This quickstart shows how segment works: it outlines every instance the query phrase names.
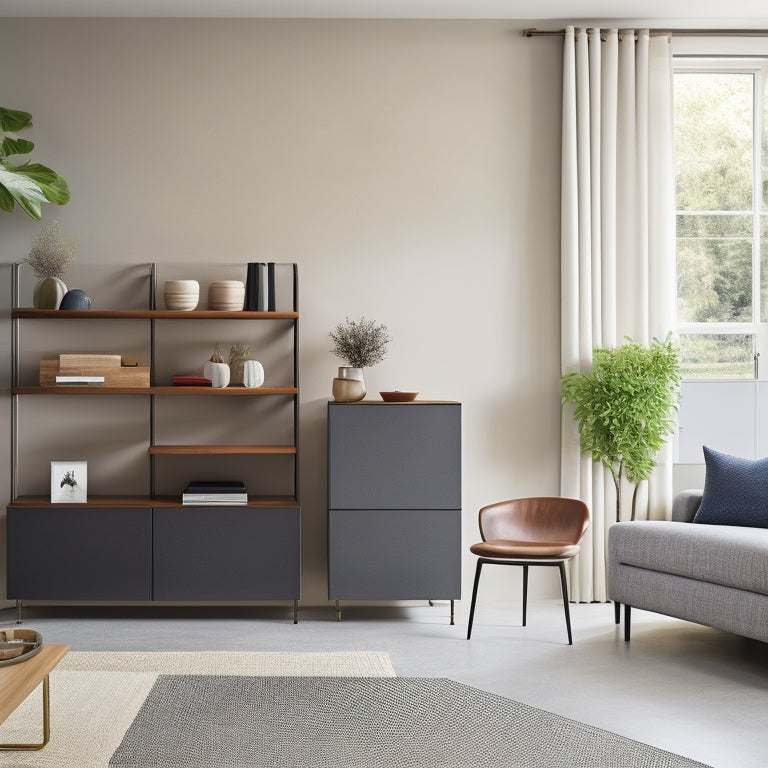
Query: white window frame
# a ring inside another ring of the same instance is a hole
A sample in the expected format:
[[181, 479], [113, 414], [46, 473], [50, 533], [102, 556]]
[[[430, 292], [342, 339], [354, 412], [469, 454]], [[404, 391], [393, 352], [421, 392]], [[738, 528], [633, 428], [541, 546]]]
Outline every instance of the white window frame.
[[[755, 356], [755, 380], [768, 380], [768, 317], [764, 323], [760, 317], [761, 307], [761, 242], [760, 221], [762, 197], [762, 120], [765, 85], [768, 81], [768, 59], [760, 57], [734, 57], [724, 55], [715, 57], [675, 57], [673, 64], [673, 76], [679, 73], [698, 73], [749, 74], [753, 76], [753, 102], [754, 114], [758, 117], [753, 122], [753, 156], [752, 161], [753, 175], [752, 210], [728, 212], [731, 214], [752, 215], [752, 322], [705, 323], [676, 323], [678, 334], [695, 335], [733, 335], [753, 337], [753, 352]], [[675, 215], [718, 215], [718, 211], [706, 211], [696, 212], [675, 210]], [[703, 381], [718, 381], [715, 377]], [[691, 379], [699, 382], [703, 379]]]

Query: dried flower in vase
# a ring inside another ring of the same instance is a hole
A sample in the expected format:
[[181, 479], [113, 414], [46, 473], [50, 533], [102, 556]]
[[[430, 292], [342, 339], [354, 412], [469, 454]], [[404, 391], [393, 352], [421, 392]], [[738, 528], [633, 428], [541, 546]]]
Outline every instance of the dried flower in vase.
[[358, 321], [354, 321], [347, 318], [345, 323], [338, 325], [329, 335], [334, 344], [332, 352], [353, 367], [362, 368], [369, 367], [380, 362], [385, 359], [391, 338], [385, 325], [376, 323], [363, 317]]
[[217, 343], [209, 360], [209, 361], [215, 363], [224, 363], [225, 361], [221, 352], [220, 347]]
[[250, 357], [251, 345], [237, 344], [230, 347], [229, 356], [229, 363], [231, 374], [231, 384], [243, 384], [244, 363]]
[[61, 237], [61, 226], [58, 221], [53, 220], [48, 226], [42, 227], [40, 233], [35, 237], [30, 253], [25, 257], [24, 261], [30, 264], [36, 277], [41, 278], [62, 278], [66, 270], [74, 260], [78, 242], [76, 238], [66, 240]]

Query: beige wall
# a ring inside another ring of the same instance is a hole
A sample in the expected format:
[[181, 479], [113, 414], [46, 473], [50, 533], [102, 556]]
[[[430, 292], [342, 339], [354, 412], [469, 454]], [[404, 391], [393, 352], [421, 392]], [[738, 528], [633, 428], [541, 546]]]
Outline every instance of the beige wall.
[[[463, 493], [465, 545], [477, 538], [476, 509], [486, 502], [521, 495], [559, 492], [559, 190], [560, 40], [523, 38], [523, 22], [176, 20], [3, 20], [3, 105], [34, 113], [35, 158], [56, 168], [70, 183], [73, 200], [64, 208], [47, 207], [43, 220], [55, 218], [80, 239], [79, 262], [88, 263], [297, 261], [300, 269], [304, 603], [325, 603], [325, 408], [338, 361], [329, 353], [328, 331], [346, 317], [366, 316], [388, 325], [394, 340], [388, 359], [366, 373], [369, 391], [414, 388], [425, 398], [460, 400], [463, 406]], [[22, 259], [39, 225], [18, 212], [0, 215], [0, 262]], [[464, 603], [469, 599], [473, 558], [465, 555]], [[502, 579], [488, 574], [488, 589], [503, 597]], [[8, 437], [0, 440], [0, 466], [8, 468]], [[9, 404], [5, 393], [0, 427], [7, 436]], [[1, 470], [0, 495], [10, 494], [8, 469]], [[2, 290], [7, 304], [7, 269]]]

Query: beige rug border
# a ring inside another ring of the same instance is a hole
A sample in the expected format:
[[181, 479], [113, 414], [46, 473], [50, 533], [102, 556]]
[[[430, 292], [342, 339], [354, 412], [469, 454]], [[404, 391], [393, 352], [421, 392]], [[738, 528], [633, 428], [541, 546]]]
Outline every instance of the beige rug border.
[[[394, 677], [395, 673], [388, 655], [378, 652], [70, 652], [50, 675], [51, 717], [51, 742], [40, 752], [0, 752], [0, 768], [107, 768], [109, 760], [131, 724], [159, 674], [204, 674], [270, 676], [327, 676]], [[41, 732], [41, 690], [40, 686], [0, 727], [0, 742], [22, 742], [39, 741]]]
[[214, 652], [144, 652], [140, 651], [120, 652], [80, 652], [67, 653], [56, 669], [77, 671], [90, 670], [144, 672], [154, 672], [160, 674], [225, 674], [267, 676], [396, 676], [388, 654], [384, 652]]

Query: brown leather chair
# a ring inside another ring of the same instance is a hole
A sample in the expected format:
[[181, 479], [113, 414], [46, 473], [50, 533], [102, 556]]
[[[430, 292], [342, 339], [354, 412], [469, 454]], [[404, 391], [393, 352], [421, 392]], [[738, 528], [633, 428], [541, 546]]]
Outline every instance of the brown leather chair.
[[532, 565], [553, 566], [559, 567], [569, 645], [572, 643], [568, 590], [564, 563], [580, 551], [579, 542], [590, 525], [590, 510], [582, 500], [559, 497], [535, 497], [503, 501], [481, 508], [479, 514], [479, 526], [483, 541], [470, 546], [470, 551], [479, 556], [476, 569], [468, 626], [467, 640], [471, 635], [476, 599], [481, 570], [484, 564], [523, 566], [523, 626], [526, 625], [527, 607], [528, 567]]

